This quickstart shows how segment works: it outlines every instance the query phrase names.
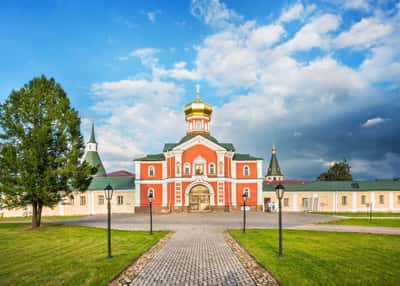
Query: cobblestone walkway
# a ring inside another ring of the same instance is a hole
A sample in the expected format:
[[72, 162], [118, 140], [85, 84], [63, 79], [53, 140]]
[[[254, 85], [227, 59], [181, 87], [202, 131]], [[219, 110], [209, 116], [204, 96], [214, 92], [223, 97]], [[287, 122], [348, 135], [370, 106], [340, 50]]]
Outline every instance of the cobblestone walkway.
[[215, 285], [255, 285], [253, 281], [247, 273], [224, 239], [222, 230], [209, 227], [197, 227], [195, 228], [178, 230], [154, 259], [147, 264], [143, 270], [130, 285], [133, 285]]

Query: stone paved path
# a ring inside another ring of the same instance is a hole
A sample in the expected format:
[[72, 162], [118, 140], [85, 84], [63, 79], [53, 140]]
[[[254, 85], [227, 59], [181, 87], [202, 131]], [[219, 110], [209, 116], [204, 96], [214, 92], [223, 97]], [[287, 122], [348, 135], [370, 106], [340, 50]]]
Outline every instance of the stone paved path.
[[151, 262], [148, 263], [142, 271], [131, 284], [132, 285], [199, 285], [255, 285], [253, 281], [243, 267], [231, 249], [224, 240], [222, 229], [218, 229], [205, 226], [182, 230], [178, 230]]

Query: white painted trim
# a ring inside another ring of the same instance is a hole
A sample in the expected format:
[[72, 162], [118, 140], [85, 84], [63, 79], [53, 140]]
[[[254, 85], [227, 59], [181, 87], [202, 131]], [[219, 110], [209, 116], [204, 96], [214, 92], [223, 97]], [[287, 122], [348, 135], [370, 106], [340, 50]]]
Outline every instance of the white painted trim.
[[89, 191], [89, 211], [90, 215], [94, 215], [95, 214], [94, 199], [94, 193], [93, 191]]
[[394, 192], [392, 191], [390, 192], [389, 193], [389, 209], [394, 209]]
[[293, 207], [294, 211], [298, 211], [298, 193], [296, 192], [294, 193], [293, 194]]
[[[215, 192], [212, 186], [208, 182], [204, 181], [194, 181], [186, 187], [185, 192], [185, 206], [189, 206], [189, 193], [192, 188], [197, 185], [203, 185], [205, 186], [209, 189], [210, 193], [210, 205], [213, 206], [215, 205]], [[217, 183], [217, 187], [218, 189], [218, 185]]]
[[236, 184], [233, 184], [232, 182], [231, 188], [232, 204], [234, 206], [238, 205], [237, 204], [236, 191]]
[[167, 185], [168, 184], [164, 183], [162, 185], [162, 207], [167, 207], [167, 202], [168, 204], [167, 197]]
[[375, 192], [371, 192], [371, 198], [372, 210], [374, 210], [375, 206]]
[[338, 201], [338, 196], [337, 191], [335, 191], [334, 196], [334, 212], [337, 212], [337, 207], [338, 203], [337, 199]]
[[[205, 178], [203, 179], [206, 180], [210, 182], [215, 182], [220, 181], [236, 183], [254, 183], [263, 182], [263, 178], [253, 179], [255, 178], [247, 179], [238, 179], [223, 177], [222, 178], [214, 177], [200, 176]], [[198, 176], [191, 176], [193, 177], [175, 178], [171, 178], [164, 180], [135, 180], [135, 183], [150, 184], [161, 184], [165, 182], [191, 182], [195, 180]]]
[[136, 177], [139, 178], [140, 178], [141, 175], [140, 170], [140, 163], [137, 161], [135, 161], [135, 169]]
[[[217, 205], [220, 206], [224, 206], [225, 204], [225, 182], [221, 181], [220, 180], [217, 184]], [[219, 188], [222, 184], [222, 201], [220, 204], [220, 198], [219, 193], [220, 189]]]
[[175, 146], [172, 150], [176, 151], [181, 150], [185, 150], [190, 148], [196, 145], [200, 144], [205, 146], [215, 151], [222, 151], [226, 152], [226, 150], [221, 146], [211, 141], [200, 135], [198, 135], [187, 141], [179, 145]]
[[263, 201], [263, 197], [262, 192], [263, 194], [262, 186], [263, 182], [257, 182], [257, 205], [259, 205], [260, 207], [260, 205], [264, 207]]
[[136, 191], [135, 196], [135, 205], [136, 207], [140, 207], [141, 206], [140, 201], [141, 185], [141, 183], [139, 182], [135, 182], [135, 187]]
[[[242, 175], [245, 177], [250, 177], [251, 175], [250, 170], [250, 166], [248, 165], [244, 165], [242, 171]], [[246, 167], [248, 171], [248, 173], [246, 176], [245, 171]]]
[[352, 192], [352, 212], [356, 212], [357, 206], [357, 192]]
[[262, 161], [257, 161], [257, 172], [256, 176], [259, 177], [263, 177], [262, 170]]

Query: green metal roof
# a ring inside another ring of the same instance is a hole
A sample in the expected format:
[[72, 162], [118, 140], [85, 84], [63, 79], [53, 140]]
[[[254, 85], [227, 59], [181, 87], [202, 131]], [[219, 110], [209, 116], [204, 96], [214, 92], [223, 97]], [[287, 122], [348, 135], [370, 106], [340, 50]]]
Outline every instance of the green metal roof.
[[221, 143], [214, 137], [208, 134], [189, 134], [185, 136], [177, 143], [167, 143], [164, 145], [163, 152], [166, 152], [171, 150], [175, 147], [190, 140], [195, 137], [200, 135], [201, 136], [218, 145], [222, 147], [228, 151], [235, 151], [235, 149], [232, 143]]
[[[300, 184], [291, 184], [285, 185], [283, 181], [285, 191], [294, 192], [321, 191], [325, 191], [329, 192], [334, 191], [375, 191], [396, 190], [400, 190], [400, 179], [382, 179], [380, 180], [356, 181], [313, 181], [308, 183]], [[275, 184], [263, 184], [263, 191], [274, 191]]]
[[99, 176], [106, 176], [106, 172], [99, 155], [98, 152], [94, 151], [87, 151], [85, 155], [84, 160], [86, 162], [91, 166], [96, 167], [98, 168], [97, 173], [94, 175]]
[[134, 179], [133, 177], [129, 177], [123, 176], [125, 177], [94, 177], [91, 182], [88, 188], [88, 190], [102, 190], [104, 189], [106, 185], [110, 183], [114, 190], [130, 190], [135, 189], [135, 184]]
[[276, 155], [276, 154], [273, 150], [271, 157], [267, 173], [267, 176], [282, 176], [282, 174], [279, 165]]
[[261, 158], [252, 156], [249, 154], [245, 154], [235, 153], [233, 157], [233, 160], [240, 161], [245, 161], [260, 160], [264, 160]]
[[160, 153], [161, 154], [151, 154], [147, 155], [144, 157], [134, 159], [134, 161], [164, 161], [165, 159], [165, 158], [164, 154]]

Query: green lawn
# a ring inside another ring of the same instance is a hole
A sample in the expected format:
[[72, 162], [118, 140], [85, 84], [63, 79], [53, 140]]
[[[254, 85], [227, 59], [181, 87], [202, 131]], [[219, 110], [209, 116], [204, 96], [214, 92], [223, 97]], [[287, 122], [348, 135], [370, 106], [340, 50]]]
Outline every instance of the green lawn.
[[379, 285], [390, 286], [399, 285], [400, 277], [400, 236], [393, 236], [347, 233], [304, 231], [287, 230], [283, 232], [283, 247], [284, 257], [280, 259], [277, 256], [278, 236], [276, 230], [252, 230], [244, 234], [239, 230], [230, 230], [229, 233], [235, 238], [268, 270], [284, 285], [293, 285], [297, 286], [306, 285]]
[[371, 219], [373, 220], [365, 219], [342, 219], [344, 220], [333, 221], [324, 223], [324, 224], [343, 225], [349, 225], [364, 226], [385, 227], [400, 227], [400, 219]]
[[112, 241], [113, 259], [107, 259], [107, 233], [105, 229], [75, 226], [57, 225], [43, 225], [40, 230], [31, 230], [29, 225], [23, 224], [0, 224], [0, 285], [17, 285], [21, 286], [28, 285], [104, 285], [142, 253], [146, 251], [168, 232], [159, 231], [151, 235], [143, 231], [122, 231], [116, 230], [112, 231]]
[[[311, 212], [315, 214], [329, 215], [333, 215], [351, 217], [369, 217], [369, 213], [365, 212], [320, 212]], [[395, 213], [389, 212], [373, 212], [372, 215], [374, 217], [400, 217], [400, 212]]]
[[[42, 220], [64, 220], [75, 219], [84, 217], [88, 217], [84, 215], [72, 215], [70, 216], [44, 216], [43, 215]], [[31, 221], [33, 217], [29, 216], [24, 217], [20, 216], [22, 217], [6, 217], [0, 218], [0, 222], [3, 221]]]

